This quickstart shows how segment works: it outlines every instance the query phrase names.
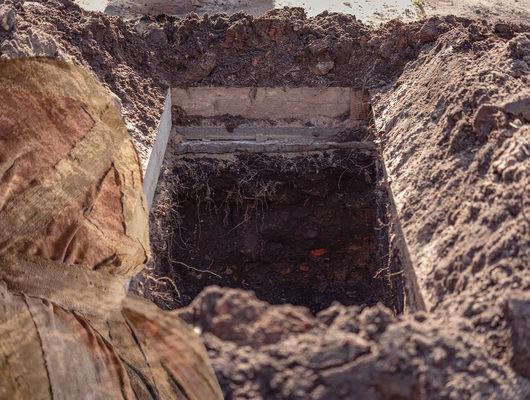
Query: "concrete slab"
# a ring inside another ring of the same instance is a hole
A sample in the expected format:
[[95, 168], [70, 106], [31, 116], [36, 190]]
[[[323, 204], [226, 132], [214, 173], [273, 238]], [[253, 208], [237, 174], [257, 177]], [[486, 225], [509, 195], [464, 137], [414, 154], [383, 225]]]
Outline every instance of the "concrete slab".
[[275, 126], [253, 127], [241, 127], [235, 128], [232, 132], [220, 127], [186, 126], [180, 126], [175, 128], [178, 135], [179, 134], [186, 140], [249, 140], [258, 141], [280, 139], [287, 140], [291, 139], [304, 138], [315, 140], [319, 140], [332, 138], [338, 135], [348, 128], [332, 128], [310, 127], [297, 127]]
[[168, 90], [164, 104], [164, 108], [159, 125], [156, 140], [151, 152], [144, 176], [144, 191], [147, 201], [149, 207], [151, 207], [158, 182], [160, 171], [165, 155], [167, 145], [170, 135], [172, 127], [171, 108], [171, 95], [170, 90]]
[[287, 119], [291, 118], [307, 120], [317, 117], [339, 118], [344, 116], [354, 119], [366, 118], [365, 92], [357, 91], [344, 87], [334, 87], [322, 89], [309, 87], [291, 88], [247, 88], [194, 87], [192, 88], [172, 88], [172, 102], [189, 115], [208, 117], [227, 115], [240, 116], [245, 118], [264, 119]]
[[287, 143], [279, 141], [261, 143], [249, 141], [233, 141], [215, 142], [195, 141], [193, 142], [183, 142], [178, 145], [175, 150], [175, 154], [222, 154], [245, 153], [277, 153], [281, 154], [288, 153], [301, 153], [319, 151], [339, 150], [342, 149], [354, 150], [359, 153], [370, 154], [375, 154], [376, 149], [374, 144], [369, 142], [351, 142], [339, 143], [335, 142], [315, 143]]

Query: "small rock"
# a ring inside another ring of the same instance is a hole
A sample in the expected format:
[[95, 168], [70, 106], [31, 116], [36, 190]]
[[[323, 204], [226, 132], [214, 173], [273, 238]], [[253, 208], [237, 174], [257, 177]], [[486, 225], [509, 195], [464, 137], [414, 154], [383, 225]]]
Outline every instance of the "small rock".
[[489, 133], [497, 129], [505, 124], [505, 117], [499, 107], [495, 105], [486, 104], [482, 104], [476, 112], [472, 122], [474, 131], [475, 131], [480, 139], [486, 139]]
[[313, 41], [308, 45], [308, 49], [313, 56], [318, 56], [323, 54], [327, 52], [331, 46], [331, 38], [329, 37], [325, 37], [323, 38], [317, 39]]
[[426, 43], [433, 42], [436, 38], [438, 34], [437, 25], [437, 21], [433, 19], [429, 19], [421, 28], [417, 34], [418, 41], [421, 46]]
[[393, 313], [382, 305], [377, 305], [377, 306], [370, 308], [365, 309], [360, 316], [360, 323], [367, 337], [371, 339], [376, 339], [385, 332], [387, 328], [394, 320]]
[[217, 58], [215, 53], [205, 53], [199, 60], [198, 64], [189, 69], [186, 76], [186, 80], [196, 82], [201, 80], [205, 78], [211, 74], [217, 64]]
[[3, 59], [12, 59], [28, 57], [60, 57], [62, 56], [58, 45], [54, 38], [50, 35], [44, 32], [37, 30], [29, 29], [19, 36], [17, 32], [14, 39], [4, 42], [0, 47], [0, 51]]
[[513, 369], [520, 375], [530, 380], [530, 295], [522, 295], [510, 298], [507, 302], [507, 311], [511, 337], [511, 364]]
[[2, 5], [0, 8], [0, 26], [4, 31], [9, 32], [15, 28], [16, 22], [16, 12], [14, 8], [9, 5]]
[[506, 35], [510, 34], [511, 30], [510, 26], [508, 24], [498, 22], [500, 23], [495, 24], [495, 31], [500, 34], [502, 35]]
[[514, 116], [522, 118], [527, 121], [530, 121], [530, 97], [523, 97], [518, 98], [508, 102], [503, 105], [504, 111]]
[[481, 25], [477, 23], [473, 23], [468, 26], [468, 29], [469, 39], [474, 42], [476, 41], [480, 41], [485, 39], [487, 35], [487, 32], [485, 28]]
[[143, 35], [145, 32], [148, 26], [148, 22], [144, 20], [138, 20], [134, 25], [134, 29], [138, 34]]
[[320, 62], [315, 65], [312, 67], [310, 69], [312, 73], [318, 76], [322, 76], [326, 75], [334, 68], [335, 64], [333, 61], [329, 61], [325, 62]]
[[293, 24], [293, 31], [296, 32], [297, 32], [303, 29], [303, 22], [299, 21], [295, 21]]
[[161, 28], [154, 26], [147, 28], [145, 32], [145, 37], [148, 43], [149, 43], [156, 46], [161, 47], [167, 46], [168, 42], [167, 36], [164, 30]]

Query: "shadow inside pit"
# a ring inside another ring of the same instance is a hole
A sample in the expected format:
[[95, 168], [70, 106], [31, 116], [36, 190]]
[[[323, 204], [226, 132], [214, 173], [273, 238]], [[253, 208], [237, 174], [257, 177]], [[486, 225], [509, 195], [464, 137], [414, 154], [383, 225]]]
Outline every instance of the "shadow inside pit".
[[179, 160], [164, 177], [163, 193], [158, 196], [157, 226], [152, 237], [156, 255], [154, 276], [169, 278], [178, 285], [178, 296], [171, 285], [161, 285], [155, 280], [143, 279], [144, 293], [161, 307], [171, 309], [187, 305], [206, 287], [212, 285], [253, 290], [259, 298], [272, 304], [288, 303], [307, 307], [315, 313], [330, 306], [335, 300], [346, 305], [373, 305], [380, 302], [400, 313], [403, 306], [403, 294], [399, 283], [389, 277], [387, 216], [386, 199], [378, 185], [378, 164], [374, 156], [350, 151], [333, 151], [301, 156], [268, 156], [256, 154], [240, 156], [227, 160], [197, 157]]

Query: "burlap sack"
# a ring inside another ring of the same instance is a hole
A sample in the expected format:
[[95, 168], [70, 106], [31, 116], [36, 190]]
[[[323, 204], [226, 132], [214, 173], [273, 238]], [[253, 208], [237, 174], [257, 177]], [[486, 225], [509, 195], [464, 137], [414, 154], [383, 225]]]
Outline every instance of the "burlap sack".
[[127, 296], [126, 291], [130, 277], [141, 269], [149, 255], [147, 213], [142, 191], [142, 177], [137, 155], [110, 94], [92, 77], [77, 68], [51, 59], [0, 61], [0, 399], [193, 399], [202, 400], [223, 398], [202, 344], [192, 330], [176, 317], [159, 309], [142, 299]]

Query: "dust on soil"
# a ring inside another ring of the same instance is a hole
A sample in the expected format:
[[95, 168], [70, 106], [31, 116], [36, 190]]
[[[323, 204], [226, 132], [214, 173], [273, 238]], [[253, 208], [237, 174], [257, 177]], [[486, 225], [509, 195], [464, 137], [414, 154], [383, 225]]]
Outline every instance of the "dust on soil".
[[260, 299], [272, 304], [290, 304], [306, 306], [314, 313], [326, 308], [335, 300], [347, 305], [373, 305], [380, 302], [395, 310], [391, 283], [385, 272], [385, 253], [378, 248], [379, 236], [386, 234], [378, 219], [378, 204], [384, 200], [376, 188], [377, 170], [373, 156], [353, 152], [334, 152], [291, 158], [257, 155], [240, 156], [228, 161], [203, 158], [183, 160], [164, 173], [163, 191], [168, 198], [163, 200], [165, 207], [156, 210], [154, 218], [162, 237], [154, 235], [152, 242], [155, 247], [157, 275], [168, 277], [179, 284], [179, 296], [169, 296], [167, 292], [155, 287], [157, 282], [147, 280], [143, 292], [164, 308], [187, 306], [206, 286], [215, 285], [253, 290]]

